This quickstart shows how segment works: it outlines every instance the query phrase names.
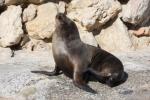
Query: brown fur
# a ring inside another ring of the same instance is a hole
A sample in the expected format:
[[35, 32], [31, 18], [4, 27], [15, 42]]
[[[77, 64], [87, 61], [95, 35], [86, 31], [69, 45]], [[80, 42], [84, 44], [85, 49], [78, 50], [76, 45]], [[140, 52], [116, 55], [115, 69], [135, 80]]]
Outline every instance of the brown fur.
[[87, 81], [89, 80], [90, 75], [94, 76], [97, 80], [102, 81], [110, 86], [116, 82], [120, 81], [122, 76], [123, 76], [123, 66], [119, 59], [116, 58], [116, 57], [109, 53], [99, 48], [83, 43], [80, 38], [78, 30], [74, 22], [72, 21], [63, 14], [62, 13], [58, 13], [56, 17], [56, 29], [54, 34], [53, 35], [52, 44], [52, 48], [54, 59], [56, 64], [55, 69], [53, 72], [38, 71], [32, 71], [35, 73], [41, 73], [52, 76], [53, 75], [58, 75], [60, 72], [61, 71], [66, 75], [71, 78], [73, 78], [73, 81], [74, 85], [84, 90], [95, 93], [96, 92], [87, 85]]

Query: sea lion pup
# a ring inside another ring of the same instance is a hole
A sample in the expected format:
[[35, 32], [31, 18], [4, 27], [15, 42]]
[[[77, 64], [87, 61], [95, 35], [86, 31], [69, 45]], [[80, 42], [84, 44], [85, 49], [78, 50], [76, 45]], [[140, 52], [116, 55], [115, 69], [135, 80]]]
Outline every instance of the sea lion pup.
[[54, 59], [56, 64], [55, 69], [53, 72], [39, 71], [33, 71], [31, 72], [45, 74], [51, 76], [55, 75], [59, 75], [61, 70], [65, 75], [66, 75], [73, 79], [73, 81], [74, 85], [80, 88], [89, 92], [96, 93], [96, 92], [87, 85], [87, 81], [89, 80], [89, 75], [93, 75], [97, 79], [100, 81], [105, 81], [108, 85], [113, 84], [120, 81], [122, 77], [123, 70], [123, 66], [121, 62], [114, 56], [107, 52], [99, 48], [86, 44], [81, 41], [77, 27], [73, 21], [66, 17], [66, 15], [61, 13], [58, 13], [55, 18], [56, 22], [56, 28], [52, 38], [52, 48]]

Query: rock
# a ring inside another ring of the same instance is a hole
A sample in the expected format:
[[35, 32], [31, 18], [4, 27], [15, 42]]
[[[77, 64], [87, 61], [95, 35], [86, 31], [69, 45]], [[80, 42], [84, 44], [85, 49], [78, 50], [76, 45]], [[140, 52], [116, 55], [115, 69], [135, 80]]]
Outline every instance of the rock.
[[104, 24], [117, 15], [120, 10], [121, 10], [121, 6], [119, 2], [115, 0], [85, 0], [87, 1], [83, 0], [73, 0], [70, 5], [68, 9], [68, 15], [71, 19], [75, 20], [85, 27], [88, 29], [86, 30], [91, 30], [96, 29], [100, 26]]
[[45, 1], [47, 0], [5, 0], [5, 4], [8, 5], [14, 5], [24, 3], [30, 3], [39, 4], [44, 2]]
[[83, 30], [79, 30], [81, 39], [84, 43], [97, 47], [98, 45], [98, 44], [94, 36], [93, 36], [92, 32], [88, 32]]
[[66, 12], [66, 8], [65, 10], [66, 6], [66, 3], [62, 1], [60, 1], [58, 6], [59, 12], [64, 13]]
[[[10, 59], [12, 55], [12, 52], [10, 48], [1, 48], [0, 46], [0, 52], [1, 62], [5, 63], [4, 62], [8, 60], [6, 59]], [[1, 63], [0, 62], [0, 64], [1, 64]]]
[[146, 84], [146, 86], [138, 88], [133, 94], [126, 98], [126, 100], [150, 100], [150, 94], [149, 96], [150, 92], [150, 85]]
[[122, 12], [122, 17], [123, 21], [134, 24], [135, 25], [141, 25], [143, 23], [147, 23], [150, 18], [150, 0], [137, 0], [139, 1], [135, 0], [129, 0], [129, 2], [125, 6]]
[[14, 98], [2, 97], [0, 97], [0, 100], [14, 100]]
[[31, 4], [26, 8], [24, 9], [23, 14], [23, 22], [25, 22], [33, 20], [35, 18], [37, 10], [37, 6], [32, 4]]
[[98, 45], [98, 44], [92, 32], [89, 32], [85, 30], [84, 29], [80, 24], [76, 23], [76, 24], [78, 28], [79, 34], [82, 41], [87, 44], [97, 47]]
[[[133, 45], [134, 45], [135, 49], [139, 49], [144, 48], [150, 46], [150, 37], [144, 35], [144, 34], [140, 37], [138, 37], [134, 35], [135, 33], [135, 31], [130, 30], [129, 32], [130, 32]], [[136, 32], [136, 33], [137, 33], [138, 32]]]
[[39, 51], [44, 50], [42, 51], [49, 50], [51, 48], [51, 44], [50, 43], [46, 43], [42, 40], [38, 40], [32, 39], [30, 41], [23, 46], [23, 48], [28, 50], [31, 51], [37, 51], [41, 50]]
[[43, 4], [39, 6], [38, 7], [37, 13], [37, 17], [33, 20], [26, 23], [26, 28], [29, 35], [31, 37], [35, 39], [40, 39], [51, 38], [53, 31], [54, 33], [55, 25], [55, 17], [58, 11], [56, 4], [52, 3], [45, 3], [47, 4]]
[[[9, 0], [5, 0], [5, 4], [7, 5], [18, 4], [19, 2], [19, 0]], [[23, 0], [20, 0], [21, 1]]]
[[19, 43], [21, 39], [21, 38], [23, 35], [22, 25], [21, 16], [22, 10], [20, 6], [8, 6], [8, 8], [5, 12], [1, 13], [0, 18], [0, 46], [5, 47], [11, 46]]
[[137, 30], [130, 30], [131, 32], [132, 33], [136, 36], [150, 36], [150, 26], [148, 27], [142, 27]]
[[20, 45], [22, 48], [25, 44], [26, 46], [26, 42], [27, 44], [30, 40], [29, 36], [26, 34], [25, 33], [20, 43]]
[[132, 44], [128, 31], [126, 27], [118, 17], [115, 21], [115, 22], [112, 23], [112, 22], [107, 26], [102, 29], [99, 35], [96, 36], [96, 40], [97, 40], [100, 47], [108, 51], [116, 51], [114, 50], [121, 51], [127, 51], [131, 50], [132, 46]]

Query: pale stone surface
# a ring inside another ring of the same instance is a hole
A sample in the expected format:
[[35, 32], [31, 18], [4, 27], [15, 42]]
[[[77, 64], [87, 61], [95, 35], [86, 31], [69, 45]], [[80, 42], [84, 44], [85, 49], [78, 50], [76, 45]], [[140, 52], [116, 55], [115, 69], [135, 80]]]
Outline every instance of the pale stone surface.
[[20, 42], [21, 38], [23, 35], [22, 24], [21, 20], [21, 16], [22, 10], [20, 6], [8, 6], [8, 9], [2, 13], [1, 12], [0, 19], [0, 46], [5, 47], [17, 44]]
[[66, 12], [66, 3], [62, 1], [59, 1], [59, 5], [58, 6], [59, 12], [64, 13]]
[[10, 59], [12, 55], [12, 52], [10, 48], [1, 48], [0, 46], [0, 54], [1, 60], [2, 62], [6, 62], [8, 58], [9, 59]]
[[149, 21], [150, 17], [149, 14], [150, 16], [150, 0], [137, 0], [139, 1], [135, 0], [129, 0], [129, 2], [125, 6], [122, 12], [123, 13], [122, 17], [123, 21], [134, 24], [138, 24], [141, 25], [141, 23], [145, 23]]
[[47, 4], [43, 4], [39, 6], [38, 5], [37, 16], [35, 19], [31, 21], [26, 23], [26, 26], [29, 36], [35, 39], [40, 39], [49, 38], [51, 37], [53, 32], [54, 32], [55, 26], [55, 17], [58, 11], [56, 4], [52, 3], [45, 3]]
[[117, 15], [120, 10], [121, 10], [121, 6], [119, 2], [116, 0], [85, 0], [87, 1], [83, 0], [73, 0], [70, 5], [68, 9], [68, 15], [70, 18], [75, 20], [81, 24], [89, 30], [97, 29], [100, 26], [104, 24], [110, 20], [112, 18]]
[[37, 10], [37, 6], [32, 4], [31, 4], [26, 8], [24, 9], [23, 14], [23, 22], [25, 22], [33, 20], [35, 18]]
[[[150, 46], [150, 36], [144, 36], [138, 37], [134, 35], [134, 31], [130, 31], [132, 30], [128, 31], [130, 32], [132, 41], [135, 48], [135, 49], [139, 49], [143, 48], [148, 47]], [[144, 33], [143, 35], [145, 35]]]
[[131, 50], [132, 46], [132, 42], [129, 35], [128, 31], [126, 27], [119, 18], [115, 20], [116, 21], [107, 25], [111, 25], [112, 26], [107, 26], [102, 29], [99, 35], [96, 36], [96, 40], [97, 40], [100, 47], [108, 51], [113, 51], [117, 50], [122, 51], [126, 51]]
[[80, 37], [83, 42], [90, 45], [95, 46], [96, 46], [97, 48], [98, 44], [92, 32], [89, 32], [84, 29], [80, 24], [76, 23], [76, 25], [77, 25]]
[[[150, 83], [150, 61], [150, 52], [148, 47], [147, 49], [138, 51], [126, 52], [114, 52], [115, 55], [120, 58], [123, 63], [125, 70], [128, 74], [128, 78], [126, 82], [116, 87], [111, 88], [105, 85], [98, 82], [89, 82], [90, 87], [91, 87], [97, 91], [98, 91], [98, 94], [94, 94], [88, 93], [75, 87], [72, 82], [72, 80], [63, 75], [55, 76], [47, 76], [38, 74], [34, 74], [29, 71], [36, 70], [43, 70], [52, 71], [54, 68], [54, 63], [51, 50], [50, 51], [34, 52], [21, 51], [17, 51], [15, 57], [13, 58], [7, 59], [7, 61], [6, 62], [2, 62], [0, 57], [0, 60], [0, 97], [7, 100], [19, 100], [49, 100], [49, 98], [52, 100], [86, 100], [130, 100], [134, 96], [140, 99], [141, 97], [145, 98], [149, 97], [150, 89], [149, 91]], [[145, 100], [147, 99], [143, 99], [141, 100]]]
[[31, 51], [35, 51], [40, 50], [41, 51], [42, 50], [43, 51], [51, 49], [51, 43], [46, 43], [42, 40], [31, 39], [31, 40], [22, 47], [25, 49]]
[[97, 47], [98, 45], [98, 44], [94, 36], [93, 36], [92, 32], [88, 32], [83, 30], [79, 30], [81, 39], [84, 43]]

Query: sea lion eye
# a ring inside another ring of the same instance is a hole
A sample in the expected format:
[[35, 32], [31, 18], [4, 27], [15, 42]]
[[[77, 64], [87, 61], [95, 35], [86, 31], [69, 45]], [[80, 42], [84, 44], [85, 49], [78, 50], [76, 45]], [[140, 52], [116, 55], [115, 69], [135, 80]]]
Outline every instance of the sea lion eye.
[[56, 15], [56, 18], [60, 20], [62, 19], [60, 15]]
[[57, 19], [62, 20], [63, 18], [64, 17], [62, 13], [58, 13], [56, 16]]

